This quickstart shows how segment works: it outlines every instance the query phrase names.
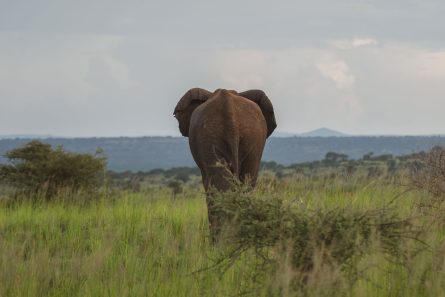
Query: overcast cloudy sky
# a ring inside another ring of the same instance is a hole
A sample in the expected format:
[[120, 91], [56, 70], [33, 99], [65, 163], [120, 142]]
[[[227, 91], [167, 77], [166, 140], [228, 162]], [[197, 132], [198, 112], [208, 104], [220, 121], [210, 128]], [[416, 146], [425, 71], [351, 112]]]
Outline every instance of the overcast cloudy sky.
[[274, 104], [279, 131], [300, 133], [324, 126], [353, 134], [445, 134], [445, 0], [320, 0], [124, 1], [0, 0], [0, 134], [49, 134], [59, 136], [113, 136], [180, 135], [172, 113], [177, 101], [188, 89], [197, 86], [212, 90], [219, 88], [235, 89], [241, 91], [254, 88], [264, 89]]

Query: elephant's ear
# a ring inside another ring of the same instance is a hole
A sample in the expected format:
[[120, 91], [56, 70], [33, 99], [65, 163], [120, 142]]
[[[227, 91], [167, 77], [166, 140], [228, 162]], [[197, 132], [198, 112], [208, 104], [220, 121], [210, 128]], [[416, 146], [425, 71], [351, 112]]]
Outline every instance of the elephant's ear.
[[180, 99], [176, 106], [174, 111], [174, 115], [177, 119], [179, 123], [179, 127], [180, 131], [183, 136], [188, 137], [190, 123], [190, 119], [193, 112], [197, 107], [211, 97], [212, 93], [204, 89], [198, 88], [193, 88], [186, 92], [184, 96]]
[[244, 92], [239, 93], [240, 96], [247, 98], [259, 105], [264, 116], [267, 124], [267, 137], [269, 137], [277, 126], [275, 118], [273, 106], [271, 102], [265, 93], [261, 90], [249, 90]]

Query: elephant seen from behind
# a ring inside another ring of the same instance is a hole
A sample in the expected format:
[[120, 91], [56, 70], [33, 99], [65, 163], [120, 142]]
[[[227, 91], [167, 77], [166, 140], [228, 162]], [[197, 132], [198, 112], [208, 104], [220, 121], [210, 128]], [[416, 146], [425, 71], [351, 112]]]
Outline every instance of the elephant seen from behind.
[[[179, 129], [182, 135], [189, 138], [189, 143], [192, 155], [201, 172], [204, 187], [207, 193], [212, 189], [223, 192], [231, 189], [232, 178], [236, 178], [252, 187], [256, 184], [261, 158], [266, 140], [272, 133], [277, 126], [272, 103], [262, 90], [251, 90], [239, 93], [232, 90], [218, 89], [212, 93], [202, 88], [193, 88], [186, 92], [184, 96], [178, 102], [174, 111], [174, 115], [179, 123]], [[207, 194], [207, 204], [210, 230], [213, 240], [217, 234], [219, 229], [219, 223], [212, 207], [212, 196]]]

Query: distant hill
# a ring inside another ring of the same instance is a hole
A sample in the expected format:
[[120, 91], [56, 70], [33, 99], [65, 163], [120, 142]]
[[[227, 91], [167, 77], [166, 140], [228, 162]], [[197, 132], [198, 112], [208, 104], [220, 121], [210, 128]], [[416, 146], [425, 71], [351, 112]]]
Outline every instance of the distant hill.
[[[354, 159], [361, 158], [364, 154], [372, 152], [376, 155], [387, 154], [400, 155], [429, 150], [436, 145], [445, 145], [445, 136], [351, 136], [345, 137], [272, 137], [267, 140], [263, 156], [263, 161], [275, 161], [281, 164], [286, 165], [323, 159], [327, 152], [336, 152], [345, 154]], [[146, 171], [156, 168], [169, 168], [183, 166], [196, 166], [191, 155], [187, 138], [181, 137], [140, 137], [136, 138], [124, 137], [112, 138], [50, 138], [43, 140], [54, 146], [61, 145], [69, 151], [94, 153], [99, 146], [103, 149], [107, 155], [109, 169], [116, 171]], [[22, 145], [31, 139], [2, 139], [0, 143], [0, 163], [7, 162], [3, 157], [7, 151]]]
[[341, 132], [326, 128], [320, 128], [315, 130], [299, 134], [298, 136], [307, 137], [342, 137], [349, 136], [346, 134]]

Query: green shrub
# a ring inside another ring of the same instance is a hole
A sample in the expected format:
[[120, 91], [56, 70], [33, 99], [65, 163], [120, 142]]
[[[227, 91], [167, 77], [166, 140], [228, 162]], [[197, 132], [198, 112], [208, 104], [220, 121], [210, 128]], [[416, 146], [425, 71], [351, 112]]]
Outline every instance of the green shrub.
[[416, 163], [412, 164], [415, 166], [413, 181], [414, 186], [419, 189], [425, 190], [431, 194], [435, 198], [437, 202], [441, 203], [445, 201], [445, 147], [436, 146], [425, 156], [424, 160], [420, 160]]
[[[359, 263], [363, 259], [374, 254], [382, 254], [392, 263], [404, 264], [418, 248], [426, 248], [417, 241], [421, 231], [413, 226], [410, 219], [402, 218], [395, 209], [387, 208], [372, 209], [365, 211], [346, 207], [330, 209], [311, 209], [301, 201], [289, 202], [277, 197], [258, 197], [258, 193], [248, 191], [240, 184], [231, 192], [221, 193], [213, 200], [219, 216], [225, 224], [220, 240], [225, 248], [216, 265], [224, 271], [245, 254], [253, 254], [260, 260], [257, 269], [261, 275], [266, 270], [268, 275], [278, 274], [283, 265], [290, 276], [290, 285], [296, 292], [305, 287], [308, 282], [319, 283], [312, 278], [319, 277], [320, 271], [337, 271], [341, 282], [352, 284], [363, 276]], [[421, 245], [413, 249], [407, 250], [408, 242]]]
[[0, 166], [0, 179], [8, 185], [14, 188], [16, 193], [25, 195], [29, 197], [34, 197], [38, 196], [47, 199], [51, 199], [61, 191], [72, 193], [83, 191], [91, 192], [97, 189], [103, 179], [106, 161], [99, 149], [94, 156], [90, 154], [79, 154], [66, 151], [60, 146], [53, 150], [51, 145], [38, 141], [31, 141], [23, 146], [7, 152], [6, 156], [11, 164]]

